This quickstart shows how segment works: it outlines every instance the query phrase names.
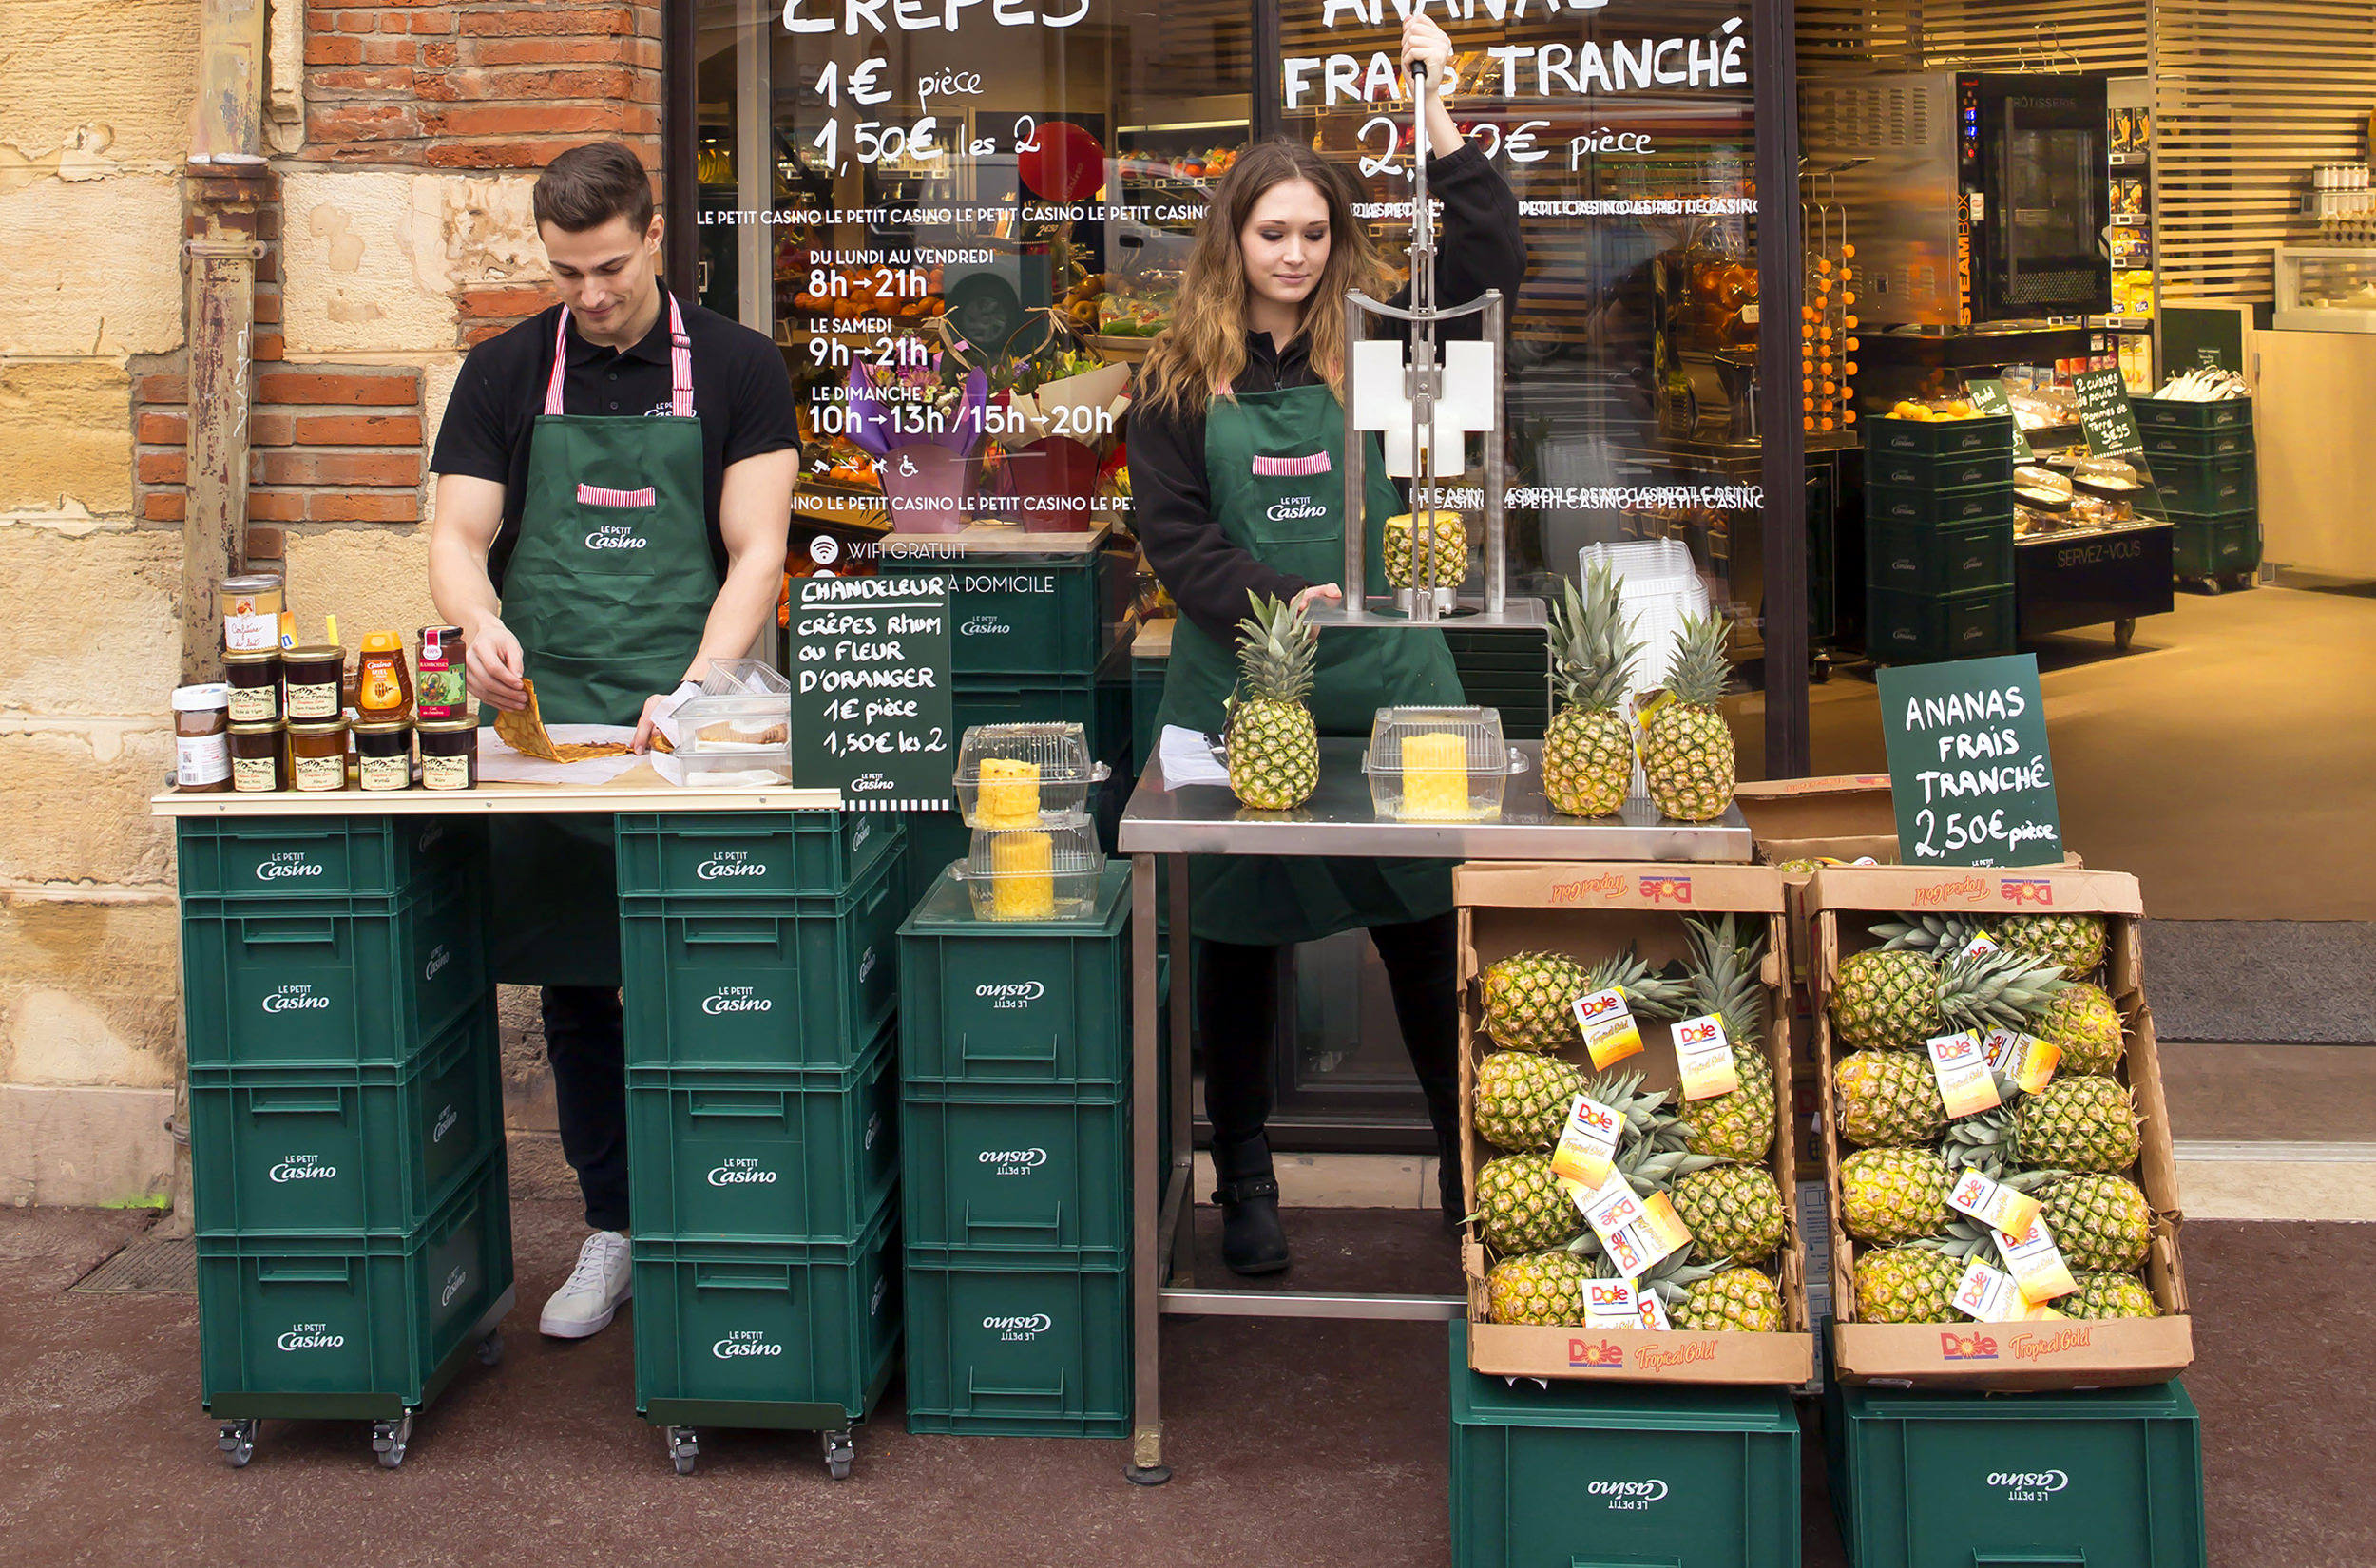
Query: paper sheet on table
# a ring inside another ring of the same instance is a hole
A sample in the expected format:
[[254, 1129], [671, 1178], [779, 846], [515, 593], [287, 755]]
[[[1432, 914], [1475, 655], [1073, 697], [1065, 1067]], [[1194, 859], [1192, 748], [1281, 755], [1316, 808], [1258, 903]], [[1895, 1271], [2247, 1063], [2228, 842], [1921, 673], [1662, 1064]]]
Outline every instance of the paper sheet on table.
[[1179, 726], [1164, 726], [1159, 748], [1166, 789], [1200, 784], [1228, 785], [1229, 777], [1226, 766], [1216, 756], [1210, 737]]
[[694, 774], [697, 788], [785, 788], [792, 780], [784, 748], [776, 747], [773, 755], [776, 759], [773, 765], [757, 763], [746, 769], [734, 768], [728, 758], [713, 752], [691, 756], [681, 753], [662, 753], [655, 749], [647, 757], [656, 773], [672, 785], [688, 787], [688, 771]]
[[[527, 757], [498, 737], [491, 726], [479, 731], [480, 779], [485, 782], [526, 783], [592, 786], [607, 783], [646, 759], [632, 753], [565, 763], [546, 762]], [[548, 736], [557, 743], [630, 742], [634, 736], [634, 727], [578, 724], [547, 725]]]

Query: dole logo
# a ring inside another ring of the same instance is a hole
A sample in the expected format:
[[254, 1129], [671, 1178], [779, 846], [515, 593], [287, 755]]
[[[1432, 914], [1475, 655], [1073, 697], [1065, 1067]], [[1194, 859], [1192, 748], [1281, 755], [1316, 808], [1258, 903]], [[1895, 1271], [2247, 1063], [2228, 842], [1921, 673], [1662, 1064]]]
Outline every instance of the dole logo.
[[1623, 896], [1626, 885], [1623, 873], [1610, 872], [1597, 878], [1557, 884], [1550, 889], [1549, 903], [1555, 906], [1580, 904], [1596, 895], [1605, 900]]
[[1711, 1042], [1720, 1037], [1720, 1027], [1714, 1019], [1702, 1019], [1672, 1025], [1672, 1031], [1676, 1043], [1682, 1048]]
[[1992, 1336], [1976, 1332], [1968, 1335], [1944, 1331], [1940, 1336], [1942, 1358], [1951, 1361], [1998, 1359], [2000, 1353], [1997, 1342]]
[[1619, 1130], [1619, 1120], [1616, 1113], [1609, 1108], [1586, 1097], [1580, 1100], [1572, 1114], [1572, 1124], [1581, 1130], [1605, 1135], [1613, 1135]]
[[1633, 1286], [1627, 1281], [1593, 1280], [1585, 1282], [1587, 1309], [1610, 1310], [1632, 1307], [1633, 1303]]
[[1624, 1352], [1620, 1347], [1605, 1339], [1596, 1342], [1572, 1337], [1567, 1344], [1570, 1367], [1588, 1369], [1622, 1369], [1625, 1364]]
[[1692, 904], [1692, 882], [1690, 876], [1659, 875], [1644, 875], [1639, 880], [1639, 892], [1643, 898], [1655, 904], [1670, 900], [1679, 904]]
[[1588, 1023], [1615, 1013], [1627, 1010], [1625, 1001], [1621, 994], [1613, 989], [1594, 993], [1579, 1000], [1577, 1006], [1584, 1022]]
[[2004, 878], [2000, 881], [2000, 896], [2006, 902], [2018, 905], [2028, 903], [2050, 908], [2054, 903], [2052, 884], [2050, 880], [2032, 878]]

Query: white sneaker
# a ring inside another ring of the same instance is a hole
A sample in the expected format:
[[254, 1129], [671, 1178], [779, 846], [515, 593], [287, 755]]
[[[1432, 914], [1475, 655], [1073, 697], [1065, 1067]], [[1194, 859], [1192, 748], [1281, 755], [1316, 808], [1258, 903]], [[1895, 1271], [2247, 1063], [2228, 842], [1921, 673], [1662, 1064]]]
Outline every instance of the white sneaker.
[[577, 1263], [565, 1283], [546, 1302], [540, 1321], [540, 1331], [546, 1336], [566, 1339], [584, 1338], [609, 1326], [620, 1305], [632, 1295], [631, 1250], [626, 1236], [616, 1231], [600, 1231], [590, 1235], [583, 1245]]

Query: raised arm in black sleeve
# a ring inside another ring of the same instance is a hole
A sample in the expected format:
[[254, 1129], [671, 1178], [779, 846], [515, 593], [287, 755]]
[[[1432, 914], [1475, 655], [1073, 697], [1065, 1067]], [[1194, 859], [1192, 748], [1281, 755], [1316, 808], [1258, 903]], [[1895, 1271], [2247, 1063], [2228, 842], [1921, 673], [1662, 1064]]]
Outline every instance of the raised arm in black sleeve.
[[[1490, 288], [1502, 291], [1506, 324], [1525, 277], [1527, 259], [1517, 200], [1510, 186], [1473, 142], [1452, 153], [1428, 162], [1430, 196], [1443, 203], [1436, 259], [1436, 301], [1439, 309], [1466, 304]], [[1443, 339], [1477, 337], [1482, 324], [1476, 317], [1447, 323], [1438, 334]], [[1394, 296], [1393, 304], [1408, 306], [1408, 286]], [[1408, 335], [1399, 323], [1397, 335]]]
[[1235, 647], [1236, 623], [1250, 613], [1249, 593], [1287, 598], [1313, 584], [1272, 569], [1228, 540], [1211, 513], [1204, 457], [1204, 418], [1159, 418], [1141, 406], [1131, 412], [1127, 435], [1134, 527], [1156, 574], [1191, 623], [1224, 646]]

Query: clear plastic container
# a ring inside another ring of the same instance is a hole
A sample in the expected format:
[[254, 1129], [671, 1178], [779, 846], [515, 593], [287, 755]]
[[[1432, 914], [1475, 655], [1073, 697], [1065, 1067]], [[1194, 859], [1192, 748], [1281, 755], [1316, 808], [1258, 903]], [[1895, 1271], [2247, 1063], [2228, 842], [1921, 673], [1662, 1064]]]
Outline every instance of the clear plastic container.
[[1091, 761], [1083, 725], [1076, 722], [1036, 722], [973, 726], [962, 736], [955, 782], [961, 813], [967, 825], [979, 831], [1076, 827], [1087, 821], [1089, 792], [1111, 775], [1108, 764]]
[[962, 869], [951, 868], [966, 883], [976, 919], [987, 921], [1049, 921], [1092, 916], [1105, 860], [1095, 828], [1085, 822], [1070, 826], [1009, 830], [978, 829], [972, 833], [968, 858]]
[[701, 683], [701, 693], [710, 696], [788, 696], [791, 689], [790, 679], [766, 660], [751, 659], [719, 659], [712, 660]]
[[680, 704], [674, 715], [680, 738], [675, 750], [676, 764], [686, 786], [790, 783], [789, 694], [770, 696], [697, 696]]
[[1380, 819], [1409, 821], [1486, 821], [1500, 815], [1508, 776], [1525, 770], [1524, 755], [1506, 745], [1498, 710], [1479, 707], [1391, 707], [1378, 710], [1363, 765], [1370, 782], [1373, 810]]

